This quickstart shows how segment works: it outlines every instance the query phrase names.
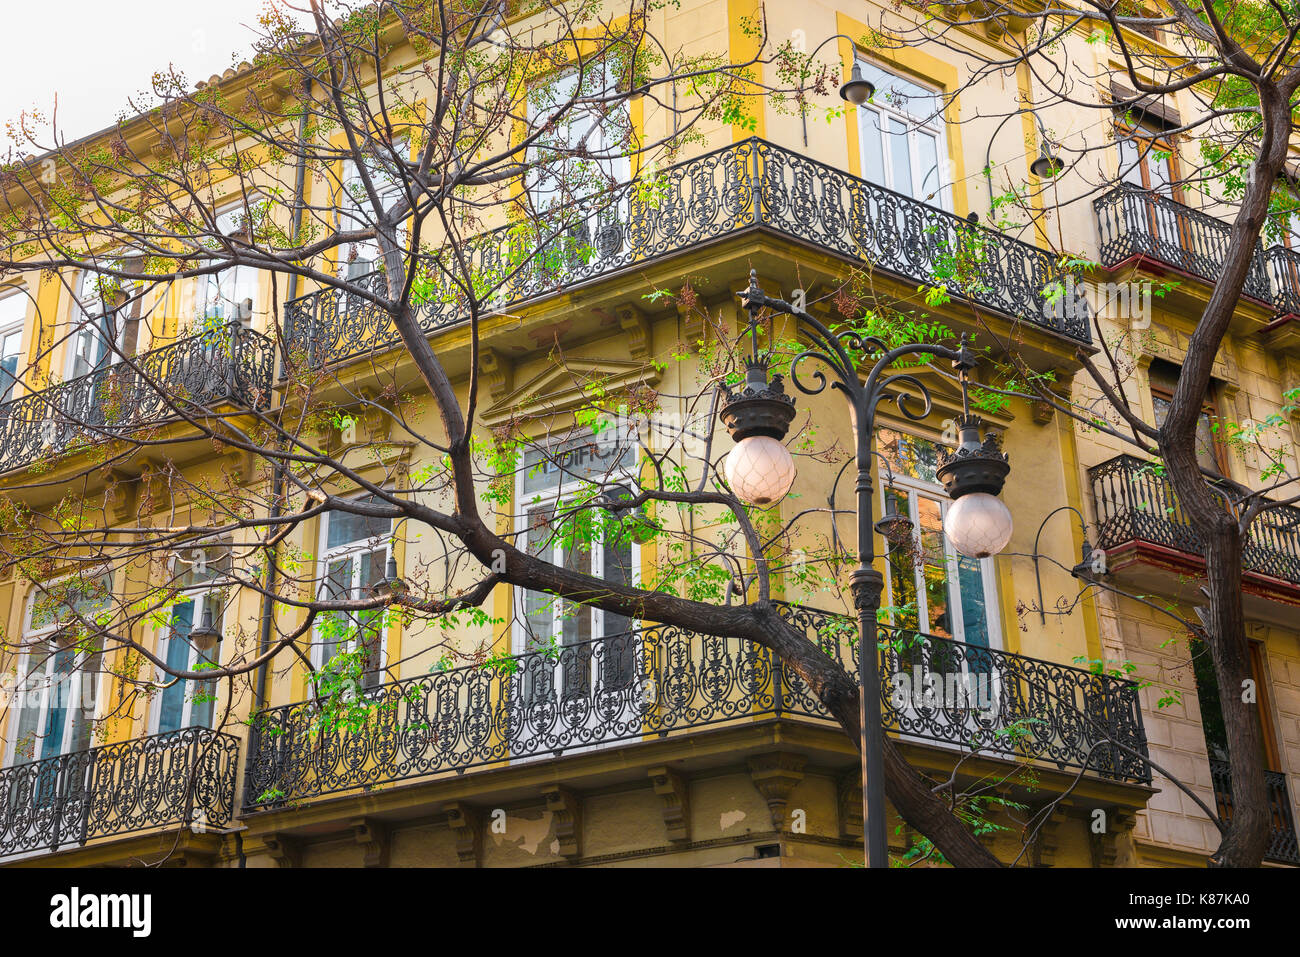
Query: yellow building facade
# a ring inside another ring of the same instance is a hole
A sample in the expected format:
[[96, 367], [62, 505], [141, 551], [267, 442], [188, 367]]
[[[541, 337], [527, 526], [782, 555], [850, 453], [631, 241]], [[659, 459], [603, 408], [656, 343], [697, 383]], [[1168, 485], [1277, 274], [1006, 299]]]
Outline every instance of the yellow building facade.
[[[43, 700], [12, 702], [1, 720], [0, 865], [97, 866], [156, 860], [195, 866], [848, 866], [862, 858], [861, 772], [855, 747], [801, 682], [749, 644], [641, 622], [620, 630], [600, 615], [559, 664], [528, 652], [515, 624], [528, 598], [500, 585], [485, 606], [497, 625], [386, 623], [374, 722], [363, 730], [312, 727], [308, 670], [287, 655], [215, 695], [135, 694], [109, 676], [77, 688], [94, 720], [76, 720]], [[610, 241], [572, 271], [562, 291], [523, 275], [479, 331], [479, 433], [511, 420], [570, 421], [585, 395], [575, 376], [679, 398], [697, 390], [700, 351], [746, 327], [737, 296], [753, 270], [770, 294], [803, 292], [825, 322], [838, 321], [829, 295], [855, 270], [866, 273], [877, 300], [971, 334], [990, 329], [1084, 404], [1095, 397], [1075, 352], [1120, 340], [1133, 358], [1127, 396], [1153, 422], [1214, 280], [1214, 242], [1226, 242], [1225, 210], [1129, 185], [1054, 211], [1042, 226], [1000, 230], [986, 226], [1000, 183], [1029, 181], [1040, 138], [1029, 115], [1002, 126], [993, 103], [1010, 110], [1029, 77], [965, 90], [936, 116], [918, 106], [964, 84], [963, 64], [937, 50], [857, 48], [842, 38], [828, 48], [847, 78], [856, 57], [878, 88], [873, 102], [831, 118], [758, 106], [752, 127], [705, 122], [700, 145], [661, 174], [667, 190], [656, 208], [628, 209]], [[1004, 494], [1016, 527], [1004, 555], [963, 565], [939, 535], [937, 566], [953, 566], [939, 601], [925, 567], [880, 563], [899, 625], [941, 637], [913, 654], [881, 651], [885, 677], [955, 674], [993, 689], [983, 717], [891, 698], [884, 718], [908, 759], [923, 772], [985, 782], [1014, 807], [992, 811], [984, 840], [1001, 860], [1021, 866], [1203, 866], [1218, 833], [1194, 802], [1140, 759], [1145, 754], [1222, 811], [1232, 806], [1204, 687], [1165, 603], [1190, 614], [1204, 561], [1166, 486], [1126, 448], [1043, 404], [1017, 400], [986, 416], [1013, 464]], [[112, 527], [167, 523], [169, 474], [224, 489], [269, 487], [269, 465], [153, 412], [149, 445], [65, 434], [54, 409], [87, 401], [86, 345], [70, 334], [79, 280], [32, 273], [8, 278], [0, 296], [0, 344], [20, 371], [0, 416], [0, 483], [9, 499], [50, 509], [70, 482], [100, 502]], [[136, 318], [134, 352], [163, 380], [241, 415], [296, 401], [283, 372], [286, 347], [379, 401], [398, 392], [407, 421], [429, 426], [438, 414], [401, 349], [375, 349], [385, 334], [360, 302], [245, 269], [217, 290], [202, 280], [175, 283]], [[1251, 549], [1245, 573], [1274, 817], [1270, 864], [1300, 865], [1294, 822], [1300, 809], [1300, 522], [1278, 519]], [[1216, 369], [1214, 418], [1265, 422], [1300, 383], [1300, 262], [1286, 246], [1261, 250], [1259, 268]], [[883, 410], [879, 442], [895, 471], [878, 488], [923, 531], [936, 532], [947, 504], [930, 458], [962, 404], [954, 388], [922, 370], [936, 405], [922, 422]], [[366, 586], [390, 564], [403, 576], [438, 559], [436, 540], [321, 515], [296, 525], [283, 545]], [[214, 624], [222, 639], [200, 652], [223, 662], [253, 658], [265, 631], [263, 602], [251, 591], [209, 608], [204, 575], [225, 560], [220, 540], [184, 556], [192, 587], [185, 628]], [[373, 409], [357, 408], [348, 424], [323, 425], [312, 440], [342, 456], [351, 443], [380, 449], [354, 465], [369, 481], [401, 488], [437, 460]], [[1097, 283], [1178, 282], [1136, 320], [1103, 302], [1097, 319], [1049, 304], [1042, 291], [1062, 277], [1047, 234], [1100, 265]], [[671, 49], [745, 57], [754, 41], [738, 24], [759, 11], [752, 0], [690, 0], [654, 13], [651, 29]], [[867, 37], [885, 10], [846, 0], [766, 7], [771, 38]], [[30, 665], [12, 641], [54, 641], [59, 621], [41, 617], [31, 584], [11, 565], [0, 574], [8, 688], [21, 695]], [[917, 288], [942, 282], [942, 236], [977, 236], [987, 256], [985, 281], [928, 305]], [[848, 592], [807, 591], [793, 577], [781, 586], [790, 616], [815, 637], [853, 609]], [[436, 352], [466, 400], [472, 340], [465, 326], [431, 306], [424, 317]], [[805, 456], [782, 517], [824, 502], [844, 458]], [[518, 479], [498, 530], [513, 531], [532, 497], [564, 494], [544, 473]], [[1041, 118], [1058, 140], [1108, 142], [1111, 126], [1058, 111]], [[799, 396], [828, 444], [851, 433], [837, 398]], [[1070, 574], [1088, 544], [1103, 556], [1108, 581], [1136, 598], [1081, 586]], [[444, 642], [518, 658], [515, 667], [439, 666]], [[1238, 481], [1257, 482], [1262, 463], [1208, 437], [1206, 450]], [[152, 569], [123, 563], [105, 587], [116, 596], [145, 593]], [[720, 329], [648, 292], [688, 284]], [[648, 99], [634, 102], [631, 121], [648, 137], [665, 134], [669, 117]], [[1140, 116], [1153, 138], [1194, 106], [1189, 97]], [[644, 582], [662, 560], [652, 540], [621, 557]], [[968, 30], [962, 41], [989, 58], [1006, 51], [993, 31]], [[889, 836], [900, 862], [917, 853], [918, 836], [899, 820]], [[1070, 53], [1104, 66], [1107, 48], [1079, 36]], [[331, 184], [307, 176], [307, 202], [329, 206]], [[212, 83], [240, 95], [250, 73], [235, 69]], [[1052, 187], [1063, 198], [1086, 189], [1070, 169]], [[170, 625], [141, 638], [167, 659]], [[1028, 734], [1008, 744], [998, 729], [1028, 718]], [[221, 318], [220, 332], [194, 333], [193, 315]], [[1100, 153], [1113, 179], [1123, 160], [1116, 146]], [[810, 550], [831, 531], [825, 520], [806, 531]], [[685, 400], [665, 399], [663, 412], [691, 416]], [[1294, 470], [1300, 419], [1288, 416]], [[852, 542], [854, 522], [838, 517], [838, 537]], [[284, 316], [287, 344], [275, 339], [273, 316]]]

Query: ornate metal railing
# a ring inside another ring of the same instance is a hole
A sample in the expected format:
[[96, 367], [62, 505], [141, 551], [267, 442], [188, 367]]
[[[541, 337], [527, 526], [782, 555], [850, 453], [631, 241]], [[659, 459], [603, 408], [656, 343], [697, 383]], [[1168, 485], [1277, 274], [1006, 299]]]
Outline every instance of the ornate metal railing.
[[1267, 250], [1267, 268], [1269, 279], [1273, 289], [1273, 305], [1277, 316], [1300, 315], [1300, 251], [1280, 245], [1276, 245]]
[[[698, 157], [529, 224], [495, 229], [459, 245], [481, 288], [498, 287], [495, 307], [505, 309], [751, 228], [761, 227], [917, 283], [943, 284], [951, 295], [1085, 343], [1090, 341], [1088, 315], [1057, 308], [1055, 296], [1043, 292], [1063, 277], [1051, 253], [761, 140], [751, 139]], [[362, 295], [325, 288], [286, 303], [287, 346], [299, 361], [314, 365], [341, 360], [393, 344], [396, 338], [387, 314]], [[429, 332], [462, 321], [464, 298], [449, 281], [440, 288], [420, 288], [421, 325]]]
[[[1178, 500], [1171, 483], [1153, 464], [1127, 455], [1120, 455], [1089, 469], [1097, 515], [1099, 545], [1103, 548], [1112, 548], [1128, 542], [1147, 542], [1192, 555], [1203, 555], [1203, 546], [1200, 534]], [[1285, 506], [1266, 511], [1252, 523], [1243, 552], [1243, 569], [1291, 583], [1300, 584], [1300, 509]], [[1228, 500], [1216, 491], [1211, 492], [1227, 506]]]
[[[1155, 192], [1122, 183], [1093, 201], [1100, 229], [1100, 258], [1103, 265], [1112, 267], [1136, 255], [1143, 255], [1211, 282], [1219, 277], [1229, 249], [1231, 227], [1221, 220]], [[1263, 249], [1258, 247], [1243, 290], [1244, 294], [1258, 300], [1268, 302], [1274, 298], [1265, 264]]]
[[172, 825], [225, 827], [232, 818], [238, 755], [238, 739], [204, 728], [190, 728], [99, 747], [0, 769], [0, 856], [84, 844], [94, 839]]
[[[1273, 862], [1300, 865], [1300, 850], [1294, 825], [1286, 778], [1282, 772], [1265, 771], [1271, 821], [1269, 845], [1265, 853], [1265, 859]], [[1228, 762], [1211, 759], [1210, 766], [1218, 814], [1226, 822], [1232, 818], [1233, 804], [1231, 784], [1231, 769]]]
[[39, 461], [49, 462], [59, 455], [176, 418], [181, 413], [200, 414], [203, 408], [227, 402], [262, 408], [268, 403], [274, 370], [274, 346], [270, 338], [234, 324], [225, 329], [191, 337], [0, 405], [0, 473]]
[[[480, 766], [549, 757], [587, 748], [756, 718], [793, 717], [800, 720], [830, 721], [830, 715], [797, 675], [786, 672], [765, 649], [744, 640], [704, 636], [670, 626], [647, 626], [635, 632], [517, 657], [504, 666], [458, 668], [385, 684], [348, 708], [346, 721], [310, 702], [273, 707], [258, 714], [253, 720], [245, 773], [244, 811], [272, 808], [318, 796]], [[949, 686], [974, 690], [961, 700], [888, 697], [881, 715], [886, 727], [901, 734], [1061, 767], [1084, 767], [1109, 777], [1149, 781], [1145, 739], [1135, 684], [1079, 669], [942, 639], [893, 633], [896, 640], [881, 649], [879, 661], [892, 688], [896, 675], [937, 676], [940, 693]], [[799, 606], [785, 606], [788, 618], [835, 658], [856, 668], [853, 620]]]

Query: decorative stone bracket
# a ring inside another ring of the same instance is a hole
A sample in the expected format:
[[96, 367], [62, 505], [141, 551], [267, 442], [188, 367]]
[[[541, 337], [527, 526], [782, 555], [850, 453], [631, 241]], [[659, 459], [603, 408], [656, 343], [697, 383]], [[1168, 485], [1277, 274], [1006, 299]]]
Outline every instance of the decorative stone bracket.
[[663, 814], [668, 840], [674, 843], [690, 841], [689, 798], [689, 784], [681, 775], [665, 766], [649, 768], [648, 773], [655, 792], [663, 800]]
[[563, 787], [556, 787], [545, 790], [544, 795], [547, 810], [552, 813], [556, 837], [559, 843], [559, 853], [566, 858], [574, 859], [581, 856], [582, 806], [580, 798], [573, 792]]
[[783, 752], [772, 752], [751, 757], [748, 762], [753, 783], [761, 796], [765, 799], [770, 812], [774, 830], [782, 834], [789, 828], [786, 810], [789, 798], [795, 787], [804, 779], [805, 756], [797, 753]]

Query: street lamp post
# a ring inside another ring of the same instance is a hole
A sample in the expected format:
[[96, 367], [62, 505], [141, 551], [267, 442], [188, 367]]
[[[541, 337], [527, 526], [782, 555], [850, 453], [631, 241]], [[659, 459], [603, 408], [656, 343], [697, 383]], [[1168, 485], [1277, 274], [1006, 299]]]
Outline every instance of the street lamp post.
[[[981, 420], [970, 413], [968, 380], [977, 360], [963, 336], [959, 349], [924, 342], [890, 348], [882, 340], [852, 331], [833, 332], [816, 318], [784, 301], [765, 295], [751, 270], [749, 287], [739, 296], [750, 317], [748, 330], [753, 343], [744, 387], [729, 394], [720, 415], [738, 445], [729, 454], [725, 472], [734, 492], [753, 504], [768, 505], [780, 500], [794, 482], [794, 465], [781, 440], [794, 416], [794, 398], [786, 394], [780, 374], [767, 381], [769, 360], [758, 349], [758, 317], [762, 310], [790, 315], [810, 345], [791, 359], [788, 380], [802, 393], [816, 396], [829, 386], [845, 394], [856, 432], [857, 565], [849, 584], [860, 628], [858, 645], [865, 854], [868, 867], [888, 867], [885, 810], [880, 672], [876, 649], [883, 576], [874, 566], [872, 459], [874, 455], [874, 423], [878, 405], [891, 395], [900, 413], [913, 421], [927, 418], [933, 406], [928, 388], [911, 372], [889, 370], [900, 357], [927, 355], [951, 361], [962, 384], [963, 407], [958, 448], [941, 456], [938, 476], [955, 502], [944, 521], [945, 533], [960, 553], [983, 558], [1002, 550], [1011, 536], [1011, 516], [997, 496], [1010, 466], [993, 436], [980, 440]], [[862, 380], [850, 350], [879, 354]], [[829, 369], [831, 377], [816, 368], [807, 382], [800, 375], [800, 366], [809, 359]], [[890, 513], [876, 527], [894, 526], [898, 517]]]

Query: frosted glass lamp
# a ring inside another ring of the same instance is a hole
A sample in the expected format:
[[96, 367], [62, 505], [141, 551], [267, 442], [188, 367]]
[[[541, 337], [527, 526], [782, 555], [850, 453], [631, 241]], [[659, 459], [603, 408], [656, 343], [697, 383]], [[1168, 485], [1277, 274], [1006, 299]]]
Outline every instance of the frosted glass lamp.
[[1011, 513], [998, 497], [984, 492], [973, 492], [963, 496], [950, 506], [944, 519], [944, 533], [957, 552], [966, 557], [982, 559], [1001, 552], [1009, 542], [1013, 530]]
[[728, 483], [739, 498], [753, 505], [766, 506], [780, 501], [790, 490], [796, 476], [796, 469], [791, 455], [783, 443], [769, 436], [755, 435], [740, 441], [727, 456], [725, 471]]

